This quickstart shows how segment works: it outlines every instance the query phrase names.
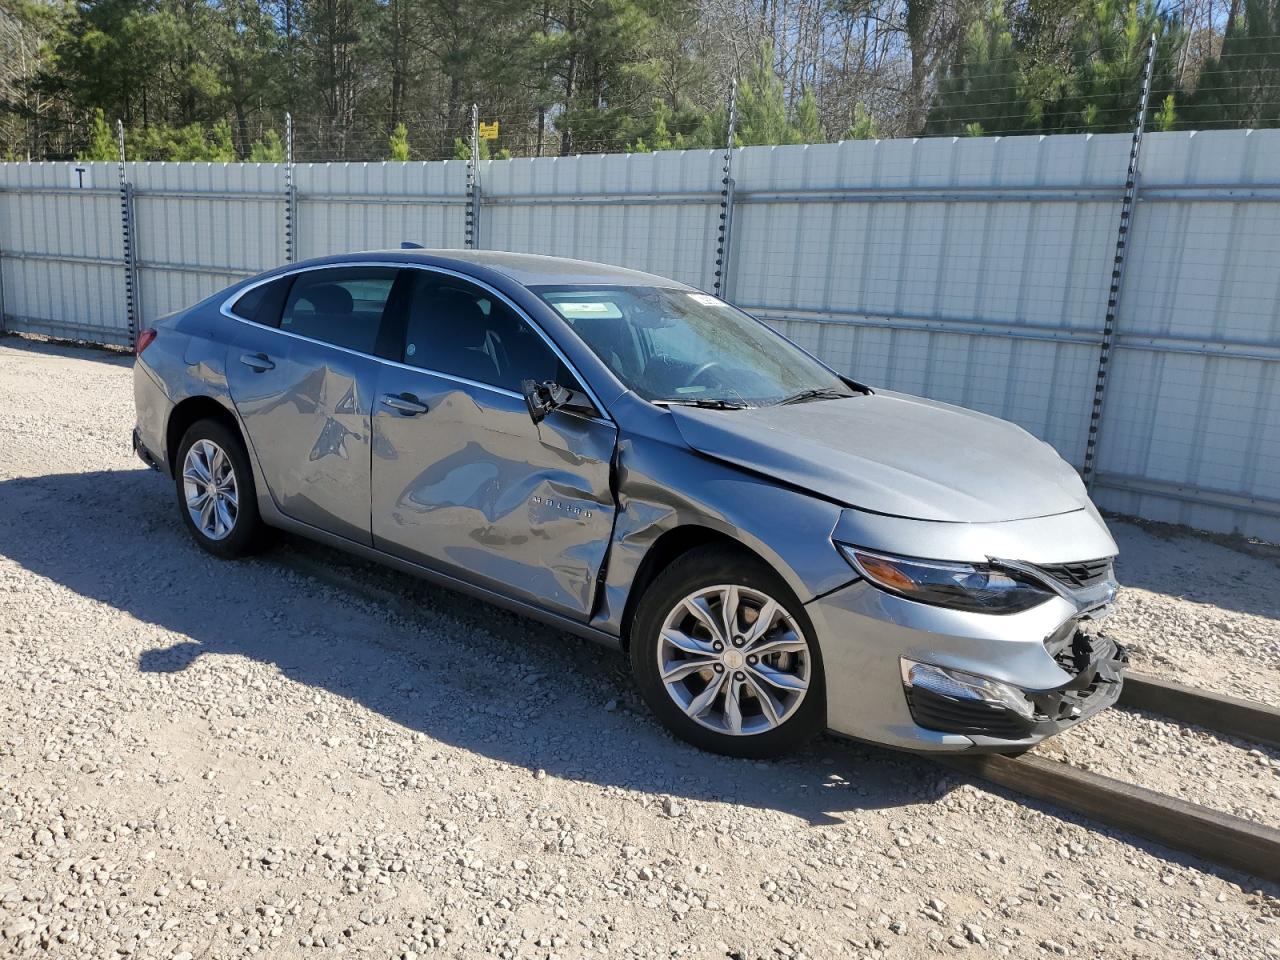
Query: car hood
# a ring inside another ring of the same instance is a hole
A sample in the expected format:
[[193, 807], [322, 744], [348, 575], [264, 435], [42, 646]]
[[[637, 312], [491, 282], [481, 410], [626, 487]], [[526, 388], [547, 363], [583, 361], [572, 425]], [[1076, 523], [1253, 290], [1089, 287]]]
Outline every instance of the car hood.
[[959, 407], [879, 390], [873, 394], [842, 399], [734, 410], [671, 406], [670, 411], [685, 442], [696, 451], [809, 490], [834, 501], [873, 512], [918, 519], [957, 522], [992, 522], [1048, 516], [1085, 508], [1090, 501], [1078, 474], [1048, 445], [1011, 423]]

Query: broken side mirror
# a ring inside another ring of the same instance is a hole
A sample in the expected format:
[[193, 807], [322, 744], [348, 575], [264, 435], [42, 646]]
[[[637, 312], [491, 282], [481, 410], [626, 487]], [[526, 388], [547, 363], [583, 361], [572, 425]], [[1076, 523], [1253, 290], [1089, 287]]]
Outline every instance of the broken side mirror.
[[533, 423], [539, 423], [551, 412], [558, 409], [592, 417], [599, 415], [594, 406], [586, 396], [580, 392], [565, 387], [552, 381], [523, 380], [521, 384], [522, 391]]

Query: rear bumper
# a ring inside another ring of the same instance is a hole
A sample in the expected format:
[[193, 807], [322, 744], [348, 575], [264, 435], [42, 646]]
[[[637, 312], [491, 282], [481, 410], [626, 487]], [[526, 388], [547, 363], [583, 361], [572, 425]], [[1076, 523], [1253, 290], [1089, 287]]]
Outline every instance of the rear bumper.
[[136, 426], [132, 433], [132, 448], [135, 454], [149, 467], [163, 473], [168, 472], [163, 460], [152, 453], [141, 440], [139, 430]]

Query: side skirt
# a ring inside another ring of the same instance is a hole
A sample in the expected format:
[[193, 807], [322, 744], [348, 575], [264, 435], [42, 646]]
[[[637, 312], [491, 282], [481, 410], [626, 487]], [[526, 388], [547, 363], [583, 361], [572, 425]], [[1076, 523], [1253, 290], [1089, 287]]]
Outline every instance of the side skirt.
[[486, 588], [477, 586], [461, 579], [394, 556], [290, 518], [280, 512], [270, 498], [259, 495], [258, 500], [264, 523], [307, 538], [353, 555], [423, 579], [435, 585], [456, 591], [613, 649], [621, 650], [620, 637], [519, 600], [513, 599]]

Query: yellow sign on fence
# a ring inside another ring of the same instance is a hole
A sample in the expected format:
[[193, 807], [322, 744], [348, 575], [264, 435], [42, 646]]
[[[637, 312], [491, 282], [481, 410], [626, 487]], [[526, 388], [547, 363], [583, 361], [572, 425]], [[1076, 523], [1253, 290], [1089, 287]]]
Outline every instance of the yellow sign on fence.
[[493, 140], [497, 138], [499, 134], [499, 122], [495, 120], [491, 122], [480, 121], [478, 125], [478, 137], [485, 140]]

